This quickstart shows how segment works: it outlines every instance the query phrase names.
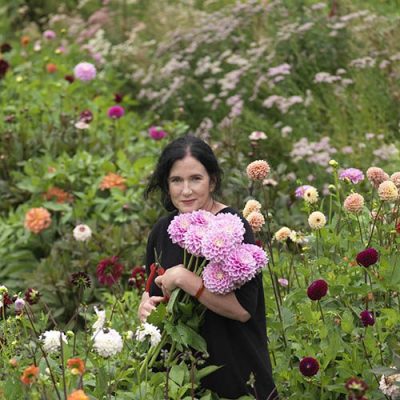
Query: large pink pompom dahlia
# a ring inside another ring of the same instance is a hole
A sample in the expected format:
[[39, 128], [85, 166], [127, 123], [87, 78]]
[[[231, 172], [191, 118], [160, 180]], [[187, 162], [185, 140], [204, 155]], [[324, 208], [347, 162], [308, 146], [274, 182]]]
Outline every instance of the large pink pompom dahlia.
[[94, 65], [90, 63], [86, 62], [82, 62], [78, 64], [77, 64], [74, 69], [74, 74], [75, 78], [80, 80], [83, 81], [89, 81], [93, 80], [96, 76], [97, 71]]
[[252, 256], [254, 259], [256, 263], [256, 267], [257, 271], [258, 271], [263, 268], [267, 265], [269, 261], [266, 253], [260, 246], [251, 244], [242, 244], [241, 248], [245, 249], [247, 251], [251, 252]]
[[234, 238], [229, 233], [225, 231], [212, 226], [206, 233], [202, 244], [202, 248], [203, 256], [208, 260], [213, 260], [221, 262], [227, 259], [227, 258], [234, 250], [238, 243], [232, 240]]
[[222, 213], [215, 216], [215, 218], [212, 222], [212, 227], [223, 230], [232, 237], [232, 239], [235, 243], [239, 244], [243, 241], [245, 230], [244, 225], [242, 221], [239, 216], [229, 213]]
[[189, 253], [199, 257], [203, 257], [202, 246], [203, 238], [205, 234], [206, 230], [206, 225], [190, 225], [187, 231], [184, 236], [183, 246]]
[[235, 286], [240, 286], [250, 280], [256, 275], [257, 271], [257, 264], [251, 252], [247, 250], [242, 246], [235, 248], [233, 252], [230, 254], [225, 263], [222, 264], [221, 267], [232, 279], [235, 283]]
[[177, 243], [180, 247], [184, 247], [185, 235], [188, 229], [191, 224], [190, 214], [186, 213], [182, 213], [174, 217], [174, 218], [170, 223], [167, 229], [167, 231], [173, 243]]
[[205, 287], [211, 292], [219, 294], [226, 294], [231, 292], [235, 289], [235, 285], [232, 279], [223, 269], [221, 264], [212, 260], [204, 269], [202, 275]]

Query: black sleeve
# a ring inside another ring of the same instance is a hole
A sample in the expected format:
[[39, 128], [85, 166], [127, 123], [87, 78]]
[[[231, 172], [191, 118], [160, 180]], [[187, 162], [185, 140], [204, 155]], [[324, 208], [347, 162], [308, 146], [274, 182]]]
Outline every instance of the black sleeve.
[[[257, 307], [259, 291], [260, 285], [262, 285], [262, 274], [260, 273], [251, 280], [239, 288], [235, 290], [235, 294], [239, 302], [244, 309], [252, 316], [255, 314]], [[254, 236], [252, 229], [247, 221], [243, 217], [242, 220], [246, 229], [244, 237], [244, 243], [255, 244]]]

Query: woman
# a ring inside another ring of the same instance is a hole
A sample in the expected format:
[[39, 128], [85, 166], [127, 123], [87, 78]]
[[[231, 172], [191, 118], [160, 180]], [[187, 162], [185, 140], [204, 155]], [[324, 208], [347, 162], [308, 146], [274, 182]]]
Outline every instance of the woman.
[[[166, 146], [161, 155], [146, 192], [147, 195], [155, 190], [160, 190], [164, 207], [172, 213], [160, 219], [153, 228], [148, 239], [146, 259], [147, 270], [149, 274], [149, 266], [155, 261], [154, 253], [161, 254], [160, 264], [167, 270], [162, 276], [158, 276], [151, 286], [150, 293], [144, 293], [138, 310], [139, 320], [144, 321], [161, 301], [175, 289], [180, 288], [200, 301], [207, 309], [202, 327], [200, 332], [206, 341], [209, 355], [208, 364], [222, 367], [202, 380], [202, 387], [207, 388], [225, 398], [234, 399], [247, 394], [255, 396], [258, 400], [278, 399], [273, 380], [267, 345], [264, 296], [261, 273], [234, 292], [224, 295], [213, 293], [204, 288], [202, 278], [183, 267], [183, 249], [171, 241], [167, 232], [168, 225], [176, 215], [201, 209], [215, 214], [226, 213], [239, 214], [234, 210], [213, 198], [220, 191], [221, 179], [221, 172], [216, 158], [210, 147], [204, 141], [192, 136], [184, 136]], [[244, 242], [255, 243], [252, 231], [247, 222], [242, 218], [246, 230]], [[255, 377], [255, 384], [248, 383], [251, 376]]]

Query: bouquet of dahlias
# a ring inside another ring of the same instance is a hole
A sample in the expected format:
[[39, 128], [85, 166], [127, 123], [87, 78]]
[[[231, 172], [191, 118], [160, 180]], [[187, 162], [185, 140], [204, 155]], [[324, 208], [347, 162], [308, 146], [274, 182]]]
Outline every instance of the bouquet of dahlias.
[[[206, 211], [201, 210], [176, 216], [171, 222], [168, 228], [168, 232], [172, 242], [181, 246], [185, 252], [191, 255], [188, 263], [184, 260], [185, 266], [203, 277], [205, 287], [211, 292], [219, 294], [226, 294], [238, 288], [253, 278], [268, 262], [267, 254], [258, 246], [243, 243], [245, 230], [243, 222], [238, 216], [230, 213], [212, 214]], [[193, 257], [195, 261], [193, 268]]]
[[[267, 254], [257, 245], [243, 243], [245, 230], [242, 220], [236, 215], [229, 213], [223, 213], [216, 215], [202, 210], [180, 214], [172, 220], [168, 228], [168, 233], [172, 241], [184, 249], [184, 266], [203, 278], [205, 288], [214, 293], [224, 295], [240, 287], [253, 278], [268, 262]], [[206, 354], [206, 345], [204, 340], [197, 332], [205, 309], [201, 304], [192, 301], [190, 296], [179, 289], [175, 289], [172, 293], [167, 306], [159, 304], [156, 309], [148, 318], [148, 322], [160, 326], [163, 332], [160, 343], [148, 352], [146, 365], [151, 367], [156, 360], [162, 347], [169, 343], [171, 344], [168, 360], [173, 360], [176, 356], [176, 350], [182, 352], [190, 347]]]

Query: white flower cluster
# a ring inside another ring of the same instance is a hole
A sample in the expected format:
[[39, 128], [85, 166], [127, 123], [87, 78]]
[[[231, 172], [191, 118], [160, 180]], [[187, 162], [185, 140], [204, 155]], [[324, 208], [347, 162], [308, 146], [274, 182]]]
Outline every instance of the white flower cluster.
[[93, 347], [96, 352], [101, 356], [105, 358], [116, 355], [117, 353], [121, 352], [123, 345], [122, 337], [116, 330], [112, 329], [104, 329], [99, 331], [98, 331], [94, 337], [94, 342]]
[[379, 389], [383, 392], [382, 393], [394, 400], [395, 399], [399, 399], [400, 397], [400, 387], [396, 383], [400, 383], [400, 374], [396, 374], [387, 376], [382, 375], [379, 385]]
[[161, 338], [161, 334], [159, 329], [155, 326], [149, 323], [144, 322], [140, 327], [139, 326], [136, 332], [136, 339], [141, 342], [143, 342], [146, 338], [149, 335], [150, 339], [151, 346], [155, 346], [160, 342]]
[[61, 345], [61, 340], [66, 344], [68, 344], [67, 338], [66, 338], [65, 334], [57, 330], [49, 330], [51, 331], [46, 331], [38, 338], [42, 341], [44, 350], [47, 354], [51, 354], [54, 353], [58, 351]]

